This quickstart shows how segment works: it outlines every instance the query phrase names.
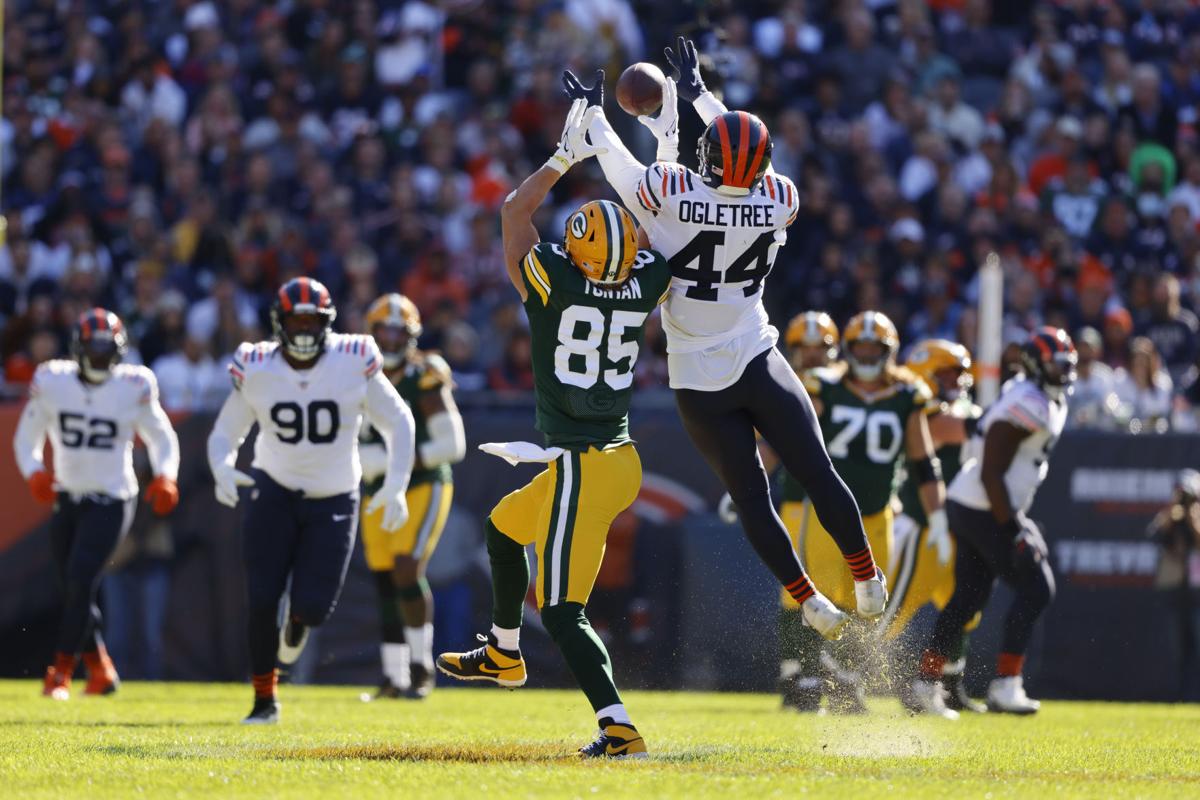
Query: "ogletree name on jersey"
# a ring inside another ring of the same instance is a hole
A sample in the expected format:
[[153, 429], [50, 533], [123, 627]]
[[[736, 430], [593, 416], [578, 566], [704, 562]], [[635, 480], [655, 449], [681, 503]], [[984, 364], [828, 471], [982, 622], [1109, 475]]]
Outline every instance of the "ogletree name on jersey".
[[620, 286], [613, 288], [605, 288], [594, 285], [591, 281], [584, 280], [585, 294], [611, 300], [622, 300], [641, 299], [643, 295], [637, 277], [632, 277]]
[[777, 226], [774, 216], [774, 206], [770, 204], [728, 204], [689, 200], [679, 201], [679, 218], [681, 222], [710, 226], [733, 227], [750, 227], [773, 228]]

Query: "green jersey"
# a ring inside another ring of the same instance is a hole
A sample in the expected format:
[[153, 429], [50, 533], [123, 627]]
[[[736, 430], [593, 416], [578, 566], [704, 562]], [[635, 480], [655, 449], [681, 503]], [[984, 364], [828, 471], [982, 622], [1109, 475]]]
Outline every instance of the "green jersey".
[[[904, 514], [916, 521], [922, 529], [927, 525], [927, 517], [919, 495], [918, 485], [910, 474], [906, 472], [898, 494]], [[936, 449], [936, 453], [941, 465], [943, 480], [947, 486], [962, 467], [962, 444], [948, 444]], [[959, 417], [968, 419], [981, 417], [981, 409], [965, 397], [961, 397], [947, 412]]]
[[814, 370], [804, 378], [805, 386], [821, 407], [819, 418], [823, 438], [834, 466], [853, 494], [864, 517], [879, 513], [889, 505], [899, 485], [905, 453], [905, 434], [907, 422], [914, 411], [926, 412], [932, 409], [932, 396], [927, 386], [914, 374], [902, 368], [893, 370], [893, 380], [886, 386], [867, 396], [861, 395], [847, 386], [845, 364]]
[[629, 441], [628, 415], [636, 361], [643, 341], [645, 320], [666, 295], [671, 277], [666, 261], [657, 251], [639, 250], [629, 279], [617, 288], [605, 289], [592, 284], [570, 261], [565, 251], [558, 244], [537, 243], [521, 264], [528, 295], [524, 306], [530, 321], [532, 360], [536, 400], [536, 428], [543, 433], [548, 445], [580, 450], [593, 446], [604, 447]]
[[[428, 421], [421, 407], [420, 399], [430, 394], [439, 393], [446, 387], [452, 386], [450, 366], [438, 355], [414, 350], [407, 360], [403, 369], [396, 374], [389, 376], [398, 393], [409, 407], [414, 419], [414, 442], [418, 455], [423, 444], [429, 441]], [[426, 483], [448, 483], [452, 481], [452, 471], [449, 463], [430, 468], [423, 467], [418, 463], [414, 465], [409, 484], [413, 486]], [[364, 426], [360, 441], [365, 444], [382, 443], [381, 435], [372, 426]], [[363, 493], [367, 497], [378, 491], [384, 479], [382, 475], [372, 481], [364, 482]]]

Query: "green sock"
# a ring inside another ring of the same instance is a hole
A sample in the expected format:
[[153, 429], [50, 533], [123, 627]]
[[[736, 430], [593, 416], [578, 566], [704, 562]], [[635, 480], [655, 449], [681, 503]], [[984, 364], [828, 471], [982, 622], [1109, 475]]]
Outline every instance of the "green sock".
[[606, 649], [586, 618], [582, 604], [568, 602], [542, 608], [542, 620], [551, 636], [559, 648], [583, 692], [596, 711], [622, 702], [613, 679], [610, 659]]
[[498, 628], [515, 629], [521, 627], [523, 617], [524, 601], [529, 586], [530, 576], [529, 566], [525, 548], [498, 530], [489, 518], [485, 522], [485, 539], [492, 570], [493, 598], [493, 622]]

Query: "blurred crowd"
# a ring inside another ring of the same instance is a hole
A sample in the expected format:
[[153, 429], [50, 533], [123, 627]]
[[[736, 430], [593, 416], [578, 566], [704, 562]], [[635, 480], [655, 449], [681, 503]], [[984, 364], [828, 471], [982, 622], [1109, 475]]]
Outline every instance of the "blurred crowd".
[[[778, 325], [805, 308], [827, 309], [839, 323], [861, 308], [882, 308], [897, 322], [905, 342], [943, 335], [976, 347], [977, 268], [989, 252], [999, 252], [1006, 275], [1005, 344], [1044, 323], [1064, 326], [1078, 338], [1083, 363], [1072, 416], [1076, 424], [1133, 430], [1195, 429], [1200, 399], [1200, 127], [1200, 7], [1185, 0], [784, 0], [780, 2], [609, 0], [275, 0], [17, 0], [4, 4], [2, 160], [5, 237], [0, 253], [0, 349], [5, 393], [17, 397], [38, 362], [65, 352], [70, 322], [87, 305], [105, 304], [126, 319], [139, 359], [156, 370], [168, 409], [210, 410], [228, 390], [222, 362], [241, 340], [264, 337], [273, 288], [301, 273], [319, 278], [335, 293], [341, 330], [360, 331], [365, 307], [381, 291], [400, 290], [415, 300], [426, 322], [423, 345], [443, 351], [463, 390], [526, 391], [532, 387], [527, 324], [502, 268], [497, 209], [506, 194], [553, 151], [566, 106], [558, 84], [561, 69], [607, 69], [610, 87], [624, 65], [643, 59], [664, 63], [659, 50], [681, 32], [697, 39], [710, 88], [764, 118], [774, 137], [774, 165], [800, 186], [804, 206], [767, 284], [768, 308]], [[566, 214], [585, 199], [611, 195], [593, 164], [562, 180], [538, 221], [545, 239], [559, 239]], [[637, 369], [641, 386], [665, 386], [665, 343], [652, 324]], [[607, 114], [644, 161], [653, 157], [653, 139], [610, 101]], [[682, 109], [683, 162], [693, 166], [699, 120]]]

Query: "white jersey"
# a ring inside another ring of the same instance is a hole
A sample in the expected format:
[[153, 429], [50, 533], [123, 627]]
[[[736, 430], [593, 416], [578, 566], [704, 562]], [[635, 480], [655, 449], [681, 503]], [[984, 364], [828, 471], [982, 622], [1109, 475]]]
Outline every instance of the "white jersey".
[[977, 434], [967, 445], [965, 464], [948, 487], [948, 498], [968, 507], [980, 510], [990, 510], [991, 506], [981, 479], [982, 444], [988, 430], [996, 421], [1003, 421], [1031, 432], [1021, 443], [1005, 476], [1005, 483], [1013, 510], [1027, 511], [1048, 470], [1048, 456], [1062, 433], [1067, 417], [1067, 403], [1063, 400], [1053, 400], [1033, 382], [1018, 377], [1006, 383], [998, 400], [986, 410], [979, 424]]
[[791, 180], [771, 172], [746, 196], [727, 195], [706, 185], [698, 174], [678, 164], [657, 162], [647, 167], [636, 188], [639, 215], [653, 248], [668, 258], [673, 276], [670, 293], [663, 307], [663, 327], [667, 337], [670, 386], [677, 389], [720, 390], [736, 381], [752, 358], [776, 344], [778, 335], [763, 306], [763, 284], [799, 208], [799, 195]]
[[81, 380], [79, 364], [69, 360], [52, 360], [39, 365], [29, 390], [29, 400], [23, 412], [13, 442], [18, 467], [26, 478], [45, 468], [42, 458], [45, 441], [48, 436], [53, 450], [53, 471], [56, 487], [73, 495], [101, 494], [127, 501], [139, 491], [132, 458], [134, 434], [146, 444], [154, 473], [176, 480], [179, 466], [179, 447], [177, 437], [159, 402], [155, 373], [142, 365], [116, 364], [108, 380], [96, 385]]
[[[362, 475], [357, 442], [364, 416], [379, 428], [393, 430], [396, 416], [410, 415], [397, 392], [381, 373], [382, 357], [372, 336], [328, 333], [324, 351], [310, 369], [296, 370], [287, 363], [277, 342], [242, 343], [229, 366], [235, 389], [223, 406], [209, 441], [209, 463], [231, 463], [254, 421], [259, 424], [252, 465], [284, 487], [317, 499], [356, 491]], [[411, 424], [406, 454], [411, 465]]]

